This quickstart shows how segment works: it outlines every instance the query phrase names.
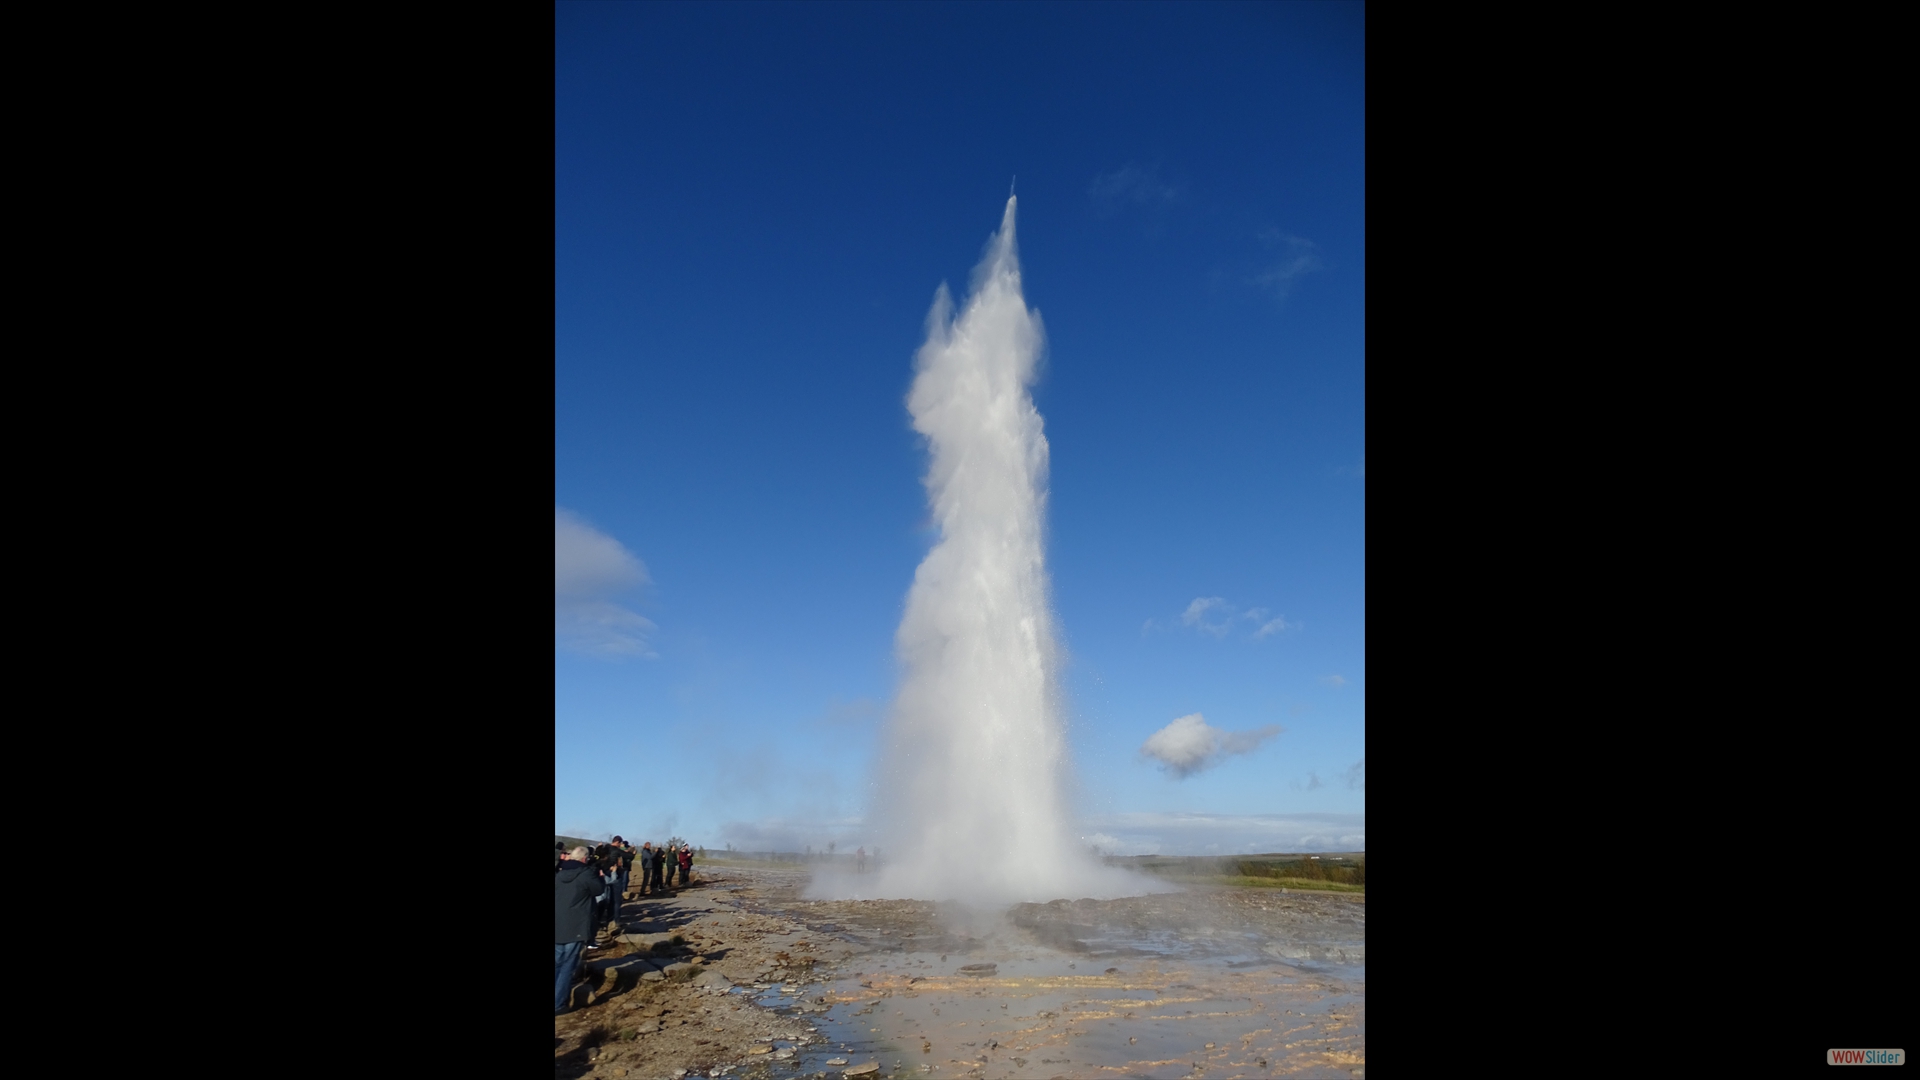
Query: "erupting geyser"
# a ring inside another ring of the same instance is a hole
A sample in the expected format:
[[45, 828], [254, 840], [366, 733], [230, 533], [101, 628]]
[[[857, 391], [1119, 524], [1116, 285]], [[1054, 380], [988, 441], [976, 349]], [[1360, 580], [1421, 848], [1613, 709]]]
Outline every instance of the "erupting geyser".
[[1048, 446], [1030, 391], [1044, 340], [1039, 319], [1024, 303], [1015, 245], [1015, 200], [1011, 197], [958, 317], [944, 284], [936, 295], [907, 403], [915, 428], [928, 439], [931, 460], [924, 480], [940, 537], [915, 574], [895, 643], [903, 675], [886, 732], [869, 820], [887, 858], [863, 881], [818, 882], [820, 890], [869, 896], [986, 901], [1042, 900], [1146, 891], [1138, 877], [1100, 865], [1070, 832], [1065, 793], [1067, 759], [1058, 681], [1059, 663], [1044, 555]]

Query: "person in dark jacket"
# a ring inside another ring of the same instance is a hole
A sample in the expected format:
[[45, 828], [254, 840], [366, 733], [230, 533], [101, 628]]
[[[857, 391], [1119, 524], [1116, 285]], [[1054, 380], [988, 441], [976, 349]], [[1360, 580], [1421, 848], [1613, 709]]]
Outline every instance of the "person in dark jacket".
[[670, 849], [664, 846], [656, 849], [656, 857], [652, 882], [656, 895], [665, 891], [664, 872], [671, 854]]
[[610, 845], [603, 843], [594, 847], [590, 853], [591, 865], [600, 876], [601, 891], [596, 901], [595, 928], [603, 927], [609, 918], [610, 868], [612, 860]]
[[628, 870], [631, 859], [631, 850], [620, 836], [614, 836], [612, 843], [612, 861], [609, 868], [610, 886], [610, 906], [607, 914], [608, 922], [617, 928], [619, 924], [619, 917], [628, 881]]
[[642, 842], [638, 857], [640, 868], [640, 888], [643, 893], [650, 890], [652, 876], [655, 866], [656, 854], [650, 842]]
[[600, 876], [589, 863], [589, 853], [585, 847], [576, 847], [556, 870], [555, 1014], [563, 1012], [584, 950], [595, 934], [594, 918], [595, 902], [604, 887]]

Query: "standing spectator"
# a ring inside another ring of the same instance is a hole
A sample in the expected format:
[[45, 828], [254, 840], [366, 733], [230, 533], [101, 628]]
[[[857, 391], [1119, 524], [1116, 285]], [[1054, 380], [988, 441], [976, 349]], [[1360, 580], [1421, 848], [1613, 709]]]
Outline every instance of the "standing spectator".
[[866, 870], [866, 864], [867, 858], [864, 846], [857, 849], [856, 858], [856, 873], [864, 873]]
[[652, 877], [655, 867], [657, 857], [651, 842], [643, 842], [639, 854], [640, 872], [640, 887], [643, 892], [650, 890]]
[[689, 886], [690, 872], [693, 858], [690, 845], [683, 844], [678, 855], [678, 863], [680, 871], [680, 883], [683, 888]]
[[565, 1012], [568, 995], [584, 949], [594, 935], [594, 904], [602, 886], [598, 875], [589, 864], [589, 850], [583, 846], [574, 848], [556, 869], [555, 978], [555, 1015]]
[[609, 912], [609, 922], [618, 929], [620, 912], [628, 882], [629, 867], [631, 859], [631, 851], [622, 837], [614, 836], [612, 856], [611, 906]]
[[632, 889], [633, 864], [638, 860], [639, 849], [629, 841], [626, 845], [625, 862], [622, 869], [623, 884], [626, 889]]
[[619, 858], [618, 849], [610, 843], [600, 845], [596, 850], [595, 868], [600, 872], [602, 884], [601, 905], [597, 917], [597, 925], [604, 926], [613, 922], [619, 905], [619, 895], [613, 890]]
[[656, 849], [656, 854], [652, 882], [656, 896], [663, 893], [665, 889], [663, 874], [670, 853], [666, 846]]

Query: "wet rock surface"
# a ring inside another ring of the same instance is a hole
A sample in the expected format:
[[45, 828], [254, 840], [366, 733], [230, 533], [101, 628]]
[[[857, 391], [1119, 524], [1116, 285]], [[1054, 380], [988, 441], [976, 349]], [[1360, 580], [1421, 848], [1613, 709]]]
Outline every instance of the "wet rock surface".
[[800, 897], [808, 875], [794, 868], [710, 867], [693, 886], [669, 898], [628, 901], [626, 933], [588, 963], [592, 1002], [556, 1020], [556, 1077], [838, 1077], [1271, 1076], [1364, 1076], [1364, 895], [1282, 893], [1269, 889], [1202, 889], [1109, 901], [1061, 901], [990, 911], [919, 901], [807, 901]]
[[1240, 888], [1216, 888], [1100, 901], [1084, 900], [1018, 905], [1009, 912], [1010, 921], [1050, 948], [1094, 958], [1162, 956], [1224, 961], [1230, 965], [1253, 966], [1274, 960], [1354, 965], [1365, 961], [1365, 907], [1363, 895]]

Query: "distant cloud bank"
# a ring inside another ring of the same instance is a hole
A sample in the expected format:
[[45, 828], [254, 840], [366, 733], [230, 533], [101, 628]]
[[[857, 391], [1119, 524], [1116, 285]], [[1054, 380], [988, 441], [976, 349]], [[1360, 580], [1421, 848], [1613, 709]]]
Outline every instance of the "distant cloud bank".
[[1180, 717], [1149, 737], [1140, 749], [1143, 755], [1158, 762], [1169, 775], [1181, 779], [1215, 766], [1231, 756], [1250, 753], [1284, 730], [1277, 724], [1240, 732], [1229, 732], [1208, 725], [1200, 713]]
[[1276, 815], [1226, 815], [1195, 813], [1130, 813], [1098, 817], [1083, 822], [1085, 842], [1107, 854], [1220, 855], [1261, 853], [1364, 852], [1366, 848], [1365, 813], [1307, 813]]
[[657, 628], [653, 622], [614, 602], [611, 597], [650, 581], [645, 565], [615, 539], [599, 531], [569, 511], [555, 507], [555, 632], [556, 646], [587, 655], [611, 658], [632, 656], [658, 658], [649, 641]]
[[[1176, 812], [1144, 812], [1100, 816], [1080, 821], [1080, 843], [1110, 855], [1221, 855], [1267, 853], [1364, 852], [1366, 846], [1365, 813], [1307, 813], [1264, 815], [1235, 815]], [[832, 843], [840, 854], [850, 854], [863, 845], [872, 854], [877, 837], [867, 821], [853, 817], [800, 817], [789, 819], [729, 820], [715, 830], [717, 836], [688, 837], [713, 849], [730, 843], [737, 849], [753, 851], [822, 852]], [[592, 837], [605, 835], [604, 829], [565, 834]]]

